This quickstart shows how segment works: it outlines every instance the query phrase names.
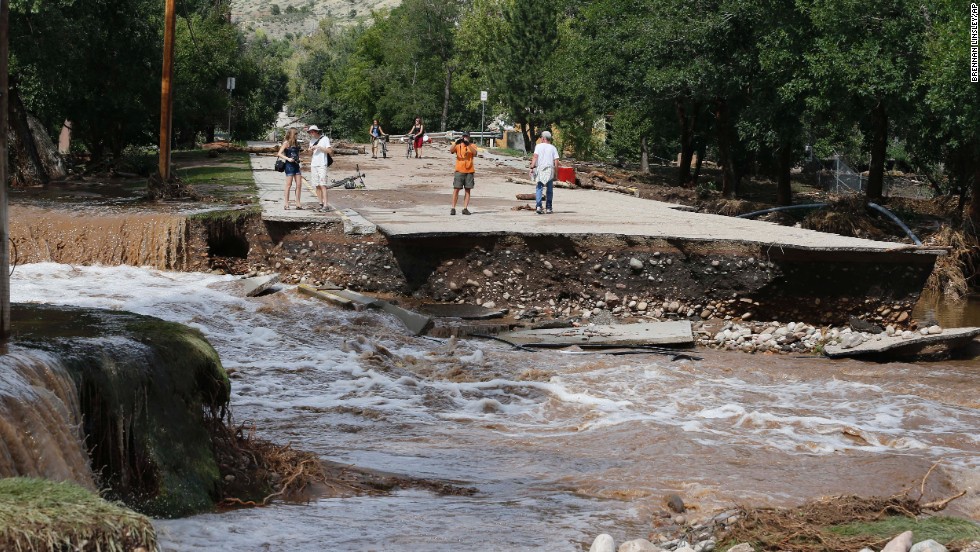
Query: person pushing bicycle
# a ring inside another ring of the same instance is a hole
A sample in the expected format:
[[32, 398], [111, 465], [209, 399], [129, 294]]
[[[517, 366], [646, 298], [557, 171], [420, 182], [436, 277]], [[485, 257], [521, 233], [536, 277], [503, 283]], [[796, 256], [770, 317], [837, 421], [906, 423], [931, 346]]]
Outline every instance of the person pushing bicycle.
[[424, 131], [424, 126], [421, 117], [416, 117], [413, 127], [409, 132], [409, 138], [411, 142], [411, 148], [414, 152], [416, 158], [420, 158], [420, 151], [423, 143]]
[[372, 158], [377, 158], [378, 149], [383, 137], [387, 136], [380, 125], [378, 120], [374, 119], [369, 131], [371, 139]]

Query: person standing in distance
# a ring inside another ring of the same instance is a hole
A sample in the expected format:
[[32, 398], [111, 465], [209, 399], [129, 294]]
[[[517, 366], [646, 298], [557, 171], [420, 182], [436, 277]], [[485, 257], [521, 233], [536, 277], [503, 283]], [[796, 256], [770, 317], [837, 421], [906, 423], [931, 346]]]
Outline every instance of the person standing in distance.
[[297, 141], [297, 132], [295, 128], [290, 128], [287, 132], [284, 141], [278, 151], [277, 157], [285, 161], [285, 200], [284, 209], [290, 209], [290, 192], [294, 183], [296, 187], [295, 196], [296, 209], [302, 209], [301, 202], [302, 177], [300, 169], [300, 148]]
[[310, 136], [310, 141], [309, 150], [312, 151], [311, 170], [314, 187], [320, 204], [320, 210], [328, 210], [327, 196], [328, 182], [327, 178], [328, 166], [328, 154], [332, 153], [332, 150], [329, 138], [322, 135], [322, 131], [315, 125], [311, 125], [308, 129]]
[[461, 189], [465, 190], [464, 195], [462, 215], [470, 215], [468, 208], [472, 189], [474, 185], [475, 170], [473, 161], [477, 154], [477, 147], [471, 143], [469, 132], [464, 131], [461, 138], [456, 141], [449, 151], [456, 155], [452, 202], [451, 215], [455, 215], [458, 196]]
[[[536, 185], [536, 214], [546, 213], [553, 214], [553, 186], [559, 164], [559, 155], [557, 150], [552, 144], [552, 133], [546, 130], [541, 133], [541, 140], [536, 146], [531, 160], [530, 169], [532, 180]], [[546, 212], [542, 208], [542, 193], [546, 190]]]

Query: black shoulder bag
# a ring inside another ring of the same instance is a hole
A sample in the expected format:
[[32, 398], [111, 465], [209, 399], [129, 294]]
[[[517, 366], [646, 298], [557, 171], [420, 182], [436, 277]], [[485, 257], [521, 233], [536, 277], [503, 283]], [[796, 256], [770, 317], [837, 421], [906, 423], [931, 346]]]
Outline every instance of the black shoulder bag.
[[[329, 153], [326, 154], [327, 158], [327, 167], [330, 167], [333, 163], [334, 161], [332, 157]], [[314, 147], [318, 144], [322, 137], [320, 137], [311, 145]]]

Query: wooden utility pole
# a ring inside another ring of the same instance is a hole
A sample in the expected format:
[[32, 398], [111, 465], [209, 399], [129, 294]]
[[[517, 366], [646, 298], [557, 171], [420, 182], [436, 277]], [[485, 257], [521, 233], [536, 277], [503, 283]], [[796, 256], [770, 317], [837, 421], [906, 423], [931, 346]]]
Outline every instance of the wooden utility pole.
[[10, 284], [9, 261], [9, 231], [7, 195], [8, 181], [8, 106], [9, 86], [8, 71], [9, 49], [9, 0], [0, 0], [0, 339], [5, 339], [10, 333]]
[[161, 110], [159, 155], [159, 174], [163, 182], [169, 181], [171, 177], [171, 154], [173, 98], [172, 90], [174, 69], [174, 53], [176, 18], [175, 0], [166, 0], [164, 49], [161, 94]]

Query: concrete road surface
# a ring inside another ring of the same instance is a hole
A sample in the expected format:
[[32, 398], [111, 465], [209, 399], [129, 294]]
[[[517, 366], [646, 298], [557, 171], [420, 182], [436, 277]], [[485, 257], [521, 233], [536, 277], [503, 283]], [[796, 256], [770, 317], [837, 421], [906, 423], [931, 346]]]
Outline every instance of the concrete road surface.
[[[428, 146], [422, 149], [423, 159], [405, 159], [404, 145], [395, 143], [389, 149], [393, 157], [372, 159], [369, 147], [366, 155], [337, 155], [328, 177], [333, 181], [354, 174], [357, 167], [365, 173], [366, 189], [356, 190], [333, 189], [329, 191], [329, 203], [337, 209], [351, 208], [379, 227], [388, 236], [432, 236], [469, 233], [483, 235], [517, 234], [528, 235], [568, 235], [607, 234], [701, 241], [730, 241], [809, 250], [885, 252], [915, 249], [911, 245], [847, 237], [759, 221], [676, 210], [670, 204], [607, 191], [554, 189], [554, 215], [538, 215], [532, 211], [512, 209], [520, 205], [533, 205], [533, 201], [518, 201], [515, 194], [535, 192], [532, 185], [508, 182], [508, 178], [527, 179], [528, 160], [494, 155], [484, 151], [476, 161], [476, 184], [470, 206], [471, 215], [450, 215], [454, 160], [446, 145]], [[251, 157], [264, 217], [270, 220], [294, 220], [298, 222], [336, 219], [337, 213], [318, 213], [308, 210], [317, 204], [309, 188], [302, 191], [306, 211], [282, 210], [284, 175], [272, 171], [275, 156], [258, 154]], [[918, 252], [935, 255], [935, 249], [919, 248]], [[461, 193], [457, 213], [463, 209]]]

